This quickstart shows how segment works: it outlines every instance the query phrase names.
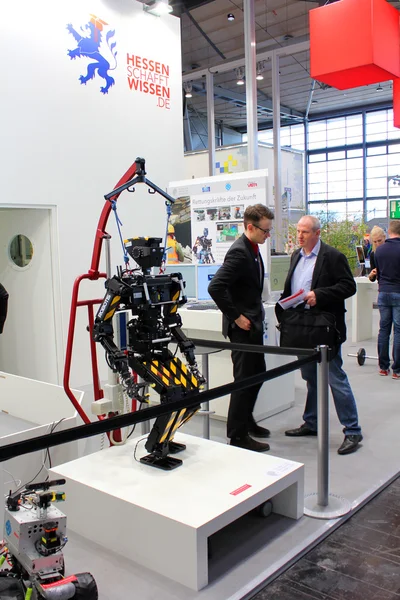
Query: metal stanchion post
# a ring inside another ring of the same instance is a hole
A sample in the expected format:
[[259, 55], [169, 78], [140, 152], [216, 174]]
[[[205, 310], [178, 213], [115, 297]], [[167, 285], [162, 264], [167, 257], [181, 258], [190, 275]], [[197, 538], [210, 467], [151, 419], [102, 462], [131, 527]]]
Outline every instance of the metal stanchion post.
[[[210, 439], [210, 420], [209, 405], [208, 401], [202, 404], [202, 413], [204, 410], [203, 419], [203, 439]], [[209, 382], [209, 359], [208, 354], [202, 354], [202, 373], [206, 381], [204, 388], [209, 390], [208, 380]]]
[[329, 447], [329, 368], [327, 358], [328, 349], [326, 345], [321, 348], [321, 361], [318, 365], [317, 381], [318, 387], [317, 419], [318, 441], [318, 505], [323, 506], [328, 506], [329, 486], [329, 455], [328, 451]]
[[317, 375], [318, 383], [317, 425], [318, 429], [318, 448], [317, 493], [308, 494], [305, 498], [305, 505], [304, 514], [308, 516], [323, 519], [333, 519], [347, 514], [351, 509], [351, 505], [349, 501], [339, 496], [329, 493], [329, 377], [328, 346], [320, 346], [319, 349], [321, 353], [321, 361], [318, 365], [318, 371]]

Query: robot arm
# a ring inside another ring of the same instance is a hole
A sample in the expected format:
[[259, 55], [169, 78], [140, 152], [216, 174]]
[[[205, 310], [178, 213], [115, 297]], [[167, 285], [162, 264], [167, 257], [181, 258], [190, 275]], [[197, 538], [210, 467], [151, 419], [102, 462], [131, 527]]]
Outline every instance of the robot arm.
[[120, 374], [125, 389], [129, 397], [143, 401], [138, 396], [138, 387], [135, 382], [129, 367], [128, 357], [125, 352], [116, 345], [113, 339], [113, 331], [112, 318], [121, 303], [128, 301], [129, 297], [131, 291], [129, 285], [119, 278], [114, 276], [113, 278], [106, 281], [106, 286], [107, 292], [96, 316], [93, 329], [93, 339], [101, 344], [106, 351], [107, 361], [112, 371]]

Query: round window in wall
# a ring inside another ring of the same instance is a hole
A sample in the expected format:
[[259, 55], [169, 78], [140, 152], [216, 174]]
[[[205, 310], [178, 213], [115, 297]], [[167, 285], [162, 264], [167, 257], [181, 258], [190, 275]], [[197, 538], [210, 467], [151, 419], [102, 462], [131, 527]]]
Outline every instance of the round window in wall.
[[17, 267], [23, 268], [27, 266], [31, 261], [33, 256], [33, 247], [31, 242], [29, 238], [22, 234], [18, 234], [13, 237], [10, 243], [9, 248], [9, 254], [12, 261]]

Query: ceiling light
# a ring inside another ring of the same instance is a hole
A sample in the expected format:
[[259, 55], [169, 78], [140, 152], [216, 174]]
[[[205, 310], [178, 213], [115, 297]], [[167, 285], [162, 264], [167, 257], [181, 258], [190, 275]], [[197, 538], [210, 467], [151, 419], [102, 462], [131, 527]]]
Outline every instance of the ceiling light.
[[236, 76], [237, 82], [236, 80], [237, 85], [244, 85], [244, 68], [242, 67], [238, 67], [236, 70]]
[[383, 91], [383, 89], [380, 83], [379, 84], [376, 89], [377, 92], [379, 92]]
[[183, 86], [185, 93], [185, 98], [192, 98], [192, 83], [190, 82], [185, 82], [184, 81]]
[[313, 100], [312, 99], [311, 104], [317, 104], [318, 102], [318, 100]]
[[229, 13], [227, 16], [228, 21], [234, 21], [235, 19], [235, 17], [233, 13]]
[[159, 17], [171, 13], [173, 9], [169, 4], [168, 0], [155, 0], [143, 5], [144, 10], [149, 13], [153, 15]]
[[257, 63], [256, 75], [256, 79], [259, 80], [263, 80], [264, 78], [262, 74], [262, 73], [264, 70], [264, 65], [265, 65], [264, 61], [261, 61]]

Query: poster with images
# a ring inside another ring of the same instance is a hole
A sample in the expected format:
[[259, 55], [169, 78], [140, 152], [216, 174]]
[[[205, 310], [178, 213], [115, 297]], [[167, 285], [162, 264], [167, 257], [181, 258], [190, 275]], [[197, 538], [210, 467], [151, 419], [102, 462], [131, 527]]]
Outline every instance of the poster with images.
[[190, 196], [183, 196], [176, 199], [173, 205], [167, 237], [167, 264], [192, 263], [191, 224]]
[[[184, 248], [184, 262], [190, 262], [200, 264], [221, 264], [229, 248], [244, 232], [243, 218], [246, 208], [250, 205], [259, 203], [267, 205], [267, 169], [240, 173], [195, 180], [197, 179], [171, 183], [168, 190], [171, 195], [178, 198], [173, 208], [174, 225], [181, 221], [180, 212], [175, 205], [182, 206], [185, 199], [185, 229], [179, 230], [175, 228], [176, 239]], [[188, 200], [190, 207], [190, 242], [188, 241], [187, 204]]]

